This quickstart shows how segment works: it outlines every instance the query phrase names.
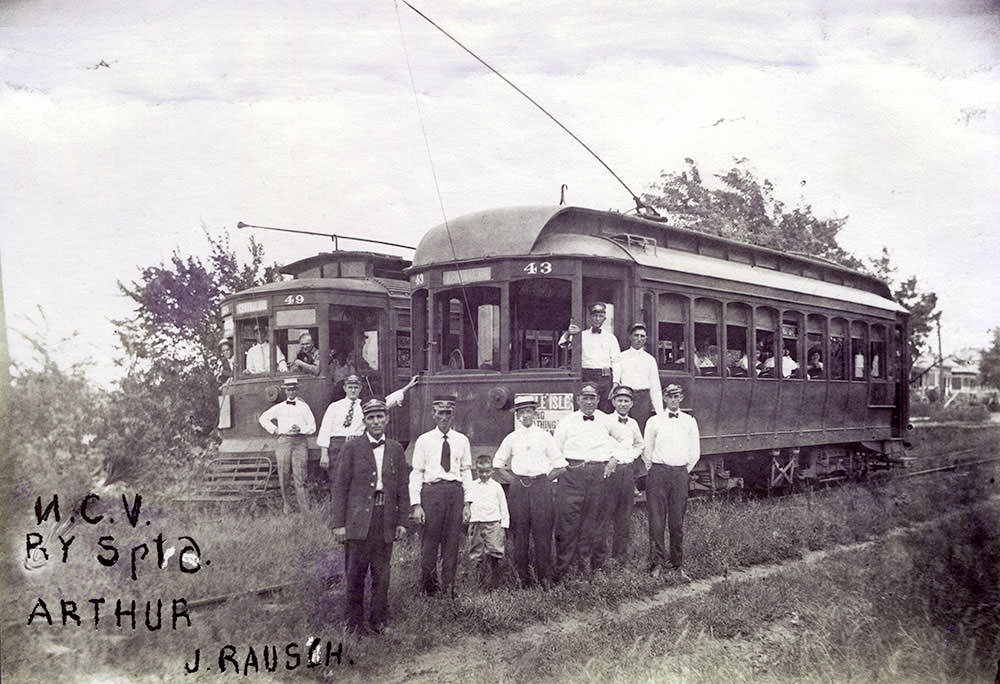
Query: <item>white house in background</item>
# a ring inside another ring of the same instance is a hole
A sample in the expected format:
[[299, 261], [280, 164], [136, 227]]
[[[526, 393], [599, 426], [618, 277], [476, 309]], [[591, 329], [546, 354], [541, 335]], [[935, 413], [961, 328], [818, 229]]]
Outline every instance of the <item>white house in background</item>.
[[979, 350], [967, 349], [956, 354], [945, 357], [942, 363], [938, 364], [936, 356], [924, 354], [914, 362], [911, 371], [911, 389], [925, 399], [932, 388], [939, 398], [951, 402], [958, 401], [979, 403], [987, 396], [995, 392], [981, 385], [979, 379]]

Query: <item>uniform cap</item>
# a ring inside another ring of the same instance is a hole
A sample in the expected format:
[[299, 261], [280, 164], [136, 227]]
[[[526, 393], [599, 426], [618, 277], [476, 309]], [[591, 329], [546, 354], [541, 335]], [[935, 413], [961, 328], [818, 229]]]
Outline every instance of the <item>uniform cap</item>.
[[592, 383], [585, 383], [579, 388], [578, 393], [580, 395], [588, 395], [599, 396], [598, 390], [596, 385]]
[[646, 331], [647, 329], [645, 323], [637, 322], [632, 325], [629, 329], [630, 334], [637, 330], [641, 330]]
[[362, 380], [358, 375], [354, 374], [349, 374], [343, 381], [343, 386], [351, 385], [355, 385], [359, 387], [363, 386]]
[[632, 399], [633, 397], [633, 391], [629, 386], [619, 385], [614, 391], [612, 397], [613, 399], [622, 396]]
[[666, 396], [674, 396], [683, 395], [683, 389], [679, 385], [675, 384], [669, 384], [664, 388], [663, 393]]
[[232, 348], [232, 340], [228, 338], [223, 338], [219, 340], [218, 346], [228, 345]]
[[376, 398], [371, 398], [363, 404], [362, 409], [363, 414], [367, 416], [368, 414], [378, 412], [386, 413], [388, 410], [386, 403], [382, 399]]
[[453, 394], [439, 394], [433, 396], [432, 401], [433, 408], [437, 410], [454, 410], [457, 402], [457, 396]]

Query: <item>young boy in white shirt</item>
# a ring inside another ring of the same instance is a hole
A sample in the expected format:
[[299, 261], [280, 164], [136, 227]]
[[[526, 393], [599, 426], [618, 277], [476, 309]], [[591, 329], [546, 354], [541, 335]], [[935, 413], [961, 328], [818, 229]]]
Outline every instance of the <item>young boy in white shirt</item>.
[[492, 478], [493, 472], [492, 462], [489, 456], [482, 456], [477, 459], [476, 466], [477, 479], [470, 486], [471, 512], [469, 531], [469, 559], [477, 563], [480, 585], [493, 589], [498, 585], [500, 563], [504, 556], [504, 547], [506, 531], [509, 527], [509, 515], [506, 498], [501, 484]]

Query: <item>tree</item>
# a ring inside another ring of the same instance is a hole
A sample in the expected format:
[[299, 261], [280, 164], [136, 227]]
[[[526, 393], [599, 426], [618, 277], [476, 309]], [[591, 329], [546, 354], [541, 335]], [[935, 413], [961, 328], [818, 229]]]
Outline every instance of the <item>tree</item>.
[[221, 300], [231, 293], [278, 279], [277, 266], [263, 267], [263, 247], [251, 238], [249, 262], [241, 264], [226, 235], [216, 238], [205, 232], [211, 250], [206, 261], [174, 251], [168, 263], [142, 268], [138, 279], [129, 283], [119, 282], [119, 289], [136, 303], [134, 317], [114, 322], [125, 357], [126, 371], [105, 414], [105, 429], [101, 430], [100, 446], [106, 453], [156, 456], [182, 462], [188, 459], [192, 448], [204, 447], [212, 442], [218, 415], [216, 370], [220, 361], [218, 343], [222, 335]]
[[897, 280], [897, 270], [887, 249], [884, 246], [878, 259], [869, 259], [864, 270], [887, 283], [892, 291], [893, 299], [910, 312], [908, 345], [910, 358], [915, 362], [926, 350], [926, 341], [940, 320], [941, 312], [936, 310], [937, 304], [936, 294], [932, 292], [923, 292], [919, 290], [916, 276], [911, 276], [902, 281]]
[[660, 179], [641, 199], [647, 204], [667, 214], [676, 225], [753, 244], [827, 259], [852, 268], [860, 267], [861, 263], [837, 244], [836, 237], [848, 218], [822, 219], [814, 216], [810, 205], [788, 209], [783, 202], [775, 198], [773, 185], [767, 178], [760, 182], [754, 174], [747, 159], [738, 159], [728, 172], [714, 175], [721, 187], [709, 188], [702, 182], [702, 177], [695, 160], [686, 157], [687, 170], [679, 173], [661, 172]]
[[980, 371], [980, 383], [985, 386], [1000, 390], [1000, 327], [994, 327], [992, 342], [988, 348], [981, 350], [979, 363]]

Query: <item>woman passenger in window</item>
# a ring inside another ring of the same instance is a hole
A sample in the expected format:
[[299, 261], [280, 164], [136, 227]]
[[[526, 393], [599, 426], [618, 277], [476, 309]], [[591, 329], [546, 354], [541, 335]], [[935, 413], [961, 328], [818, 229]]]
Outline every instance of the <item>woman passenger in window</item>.
[[807, 373], [809, 379], [820, 378], [824, 376], [824, 366], [822, 360], [822, 355], [820, 349], [813, 349], [808, 352]]

